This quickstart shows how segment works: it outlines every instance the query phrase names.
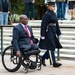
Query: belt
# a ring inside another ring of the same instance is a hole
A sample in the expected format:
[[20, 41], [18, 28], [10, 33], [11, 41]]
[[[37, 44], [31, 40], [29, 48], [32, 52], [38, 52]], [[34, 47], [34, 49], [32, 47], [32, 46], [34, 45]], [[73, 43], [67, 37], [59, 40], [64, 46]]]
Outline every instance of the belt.
[[50, 26], [56, 26], [56, 23], [48, 23], [50, 24], [47, 26], [46, 33], [48, 31], [48, 27]]
[[49, 26], [56, 26], [56, 23], [49, 23]]

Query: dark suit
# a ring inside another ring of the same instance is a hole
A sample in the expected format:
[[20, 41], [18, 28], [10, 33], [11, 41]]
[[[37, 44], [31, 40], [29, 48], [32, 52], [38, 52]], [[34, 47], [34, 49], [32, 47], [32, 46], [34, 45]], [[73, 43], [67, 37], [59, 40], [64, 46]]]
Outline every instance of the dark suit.
[[29, 25], [28, 28], [30, 32], [31, 36], [30, 38], [29, 38], [26, 31], [22, 25], [20, 24], [16, 26], [13, 28], [13, 43], [14, 51], [17, 52], [19, 50], [26, 50], [24, 51], [31, 49], [38, 49], [38, 46], [35, 44], [31, 45], [30, 40], [32, 40], [34, 38], [33, 34], [32, 29]]
[[[62, 47], [57, 38], [56, 35], [58, 36], [61, 35], [61, 31], [60, 31], [57, 19], [56, 15], [53, 11], [49, 10], [44, 14], [41, 25], [41, 36], [44, 36], [46, 38], [44, 40], [40, 39], [40, 41], [39, 45], [40, 49], [51, 50], [52, 55], [53, 59], [53, 62], [57, 62], [55, 60], [55, 56], [54, 52], [55, 48], [62, 48]], [[48, 51], [43, 55], [43, 59], [44, 58], [48, 59], [49, 58], [49, 54]], [[54, 25], [51, 24], [56, 24]]]

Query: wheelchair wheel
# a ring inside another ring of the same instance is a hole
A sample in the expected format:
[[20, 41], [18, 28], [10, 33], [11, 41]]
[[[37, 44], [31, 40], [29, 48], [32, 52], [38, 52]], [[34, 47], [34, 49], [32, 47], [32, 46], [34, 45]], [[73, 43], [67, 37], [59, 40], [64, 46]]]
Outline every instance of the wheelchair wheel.
[[28, 73], [28, 69], [27, 68], [23, 68], [23, 73]]
[[8, 46], [10, 47], [7, 47], [4, 51], [2, 55], [2, 62], [5, 69], [10, 72], [14, 72], [18, 70], [20, 67], [22, 62], [22, 58], [21, 57], [17, 57], [14, 53], [13, 51], [13, 47], [12, 46]]
[[41, 70], [42, 60], [41, 56], [39, 54], [38, 59], [39, 61], [38, 62], [39, 64], [37, 66], [37, 70]]

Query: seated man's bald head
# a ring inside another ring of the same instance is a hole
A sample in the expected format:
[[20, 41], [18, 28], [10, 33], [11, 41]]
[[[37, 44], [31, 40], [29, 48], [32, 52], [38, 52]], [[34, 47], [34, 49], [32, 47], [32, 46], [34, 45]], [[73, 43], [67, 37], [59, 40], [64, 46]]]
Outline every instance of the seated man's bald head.
[[28, 22], [28, 17], [25, 15], [20, 15], [20, 22], [23, 24], [27, 24]]
[[27, 17], [26, 15], [20, 15], [20, 19], [24, 18], [28, 18]]

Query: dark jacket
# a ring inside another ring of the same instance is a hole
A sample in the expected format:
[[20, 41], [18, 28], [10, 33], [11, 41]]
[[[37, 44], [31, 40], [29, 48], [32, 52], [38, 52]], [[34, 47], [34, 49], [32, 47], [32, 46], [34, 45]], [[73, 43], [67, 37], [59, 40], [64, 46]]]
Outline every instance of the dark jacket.
[[21, 24], [18, 25], [13, 28], [13, 41], [12, 39], [13, 43], [14, 51], [16, 52], [22, 48], [24, 48], [26, 50], [30, 49], [31, 45], [30, 43], [30, 39], [33, 39], [34, 38], [33, 34], [32, 29], [29, 25], [28, 28], [30, 32], [31, 36], [30, 38], [29, 38], [26, 32], [26, 31]]
[[32, 0], [24, 0], [24, 3], [28, 3], [33, 1]]
[[[54, 48], [62, 48], [62, 47], [57, 38], [57, 36], [61, 35], [61, 30], [60, 32], [58, 21], [56, 15], [53, 11], [48, 10], [44, 15], [42, 20], [41, 27], [41, 36], [44, 36], [46, 38], [44, 40], [40, 39], [39, 48], [41, 49], [54, 50], [56, 49]], [[57, 24], [55, 26], [51, 26], [51, 24]], [[49, 26], [49, 24], [50, 24], [50, 25]]]
[[[12, 10], [11, 9], [11, 4], [9, 0], [7, 0], [8, 6], [8, 11]], [[3, 11], [2, 2], [2, 0], [0, 0], [0, 11], [4, 12]]]

